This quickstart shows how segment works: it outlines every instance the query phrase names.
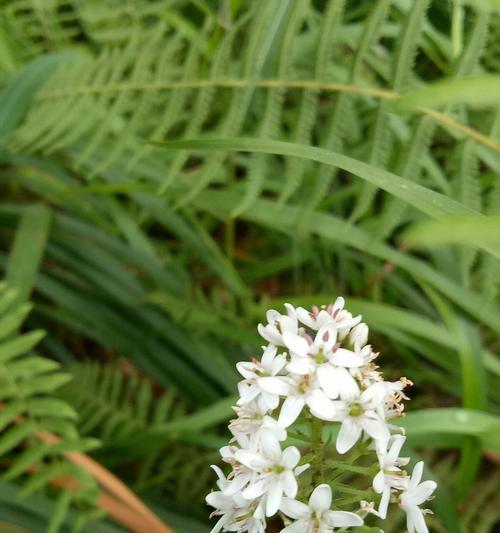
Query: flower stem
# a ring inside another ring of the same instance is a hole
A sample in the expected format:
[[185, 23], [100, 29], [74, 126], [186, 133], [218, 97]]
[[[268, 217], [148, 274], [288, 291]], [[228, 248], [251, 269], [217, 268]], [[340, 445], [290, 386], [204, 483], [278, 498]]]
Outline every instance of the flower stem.
[[323, 430], [323, 421], [312, 416], [311, 421], [311, 448], [312, 458], [311, 462], [312, 474], [312, 482], [315, 487], [323, 482], [323, 457], [324, 453]]

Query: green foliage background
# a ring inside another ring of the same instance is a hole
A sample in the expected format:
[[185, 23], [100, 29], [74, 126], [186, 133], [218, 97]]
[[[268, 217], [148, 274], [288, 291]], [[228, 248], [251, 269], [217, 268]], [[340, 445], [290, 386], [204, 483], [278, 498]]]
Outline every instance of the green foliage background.
[[[500, 323], [500, 5], [498, 1], [424, 0], [129, 0], [1, 0], [0, 5], [0, 261], [7, 284], [0, 289], [0, 368], [1, 432], [0, 526], [31, 531], [121, 531], [120, 526], [104, 519], [95, 509], [96, 488], [83, 471], [70, 470], [82, 482], [76, 494], [55, 490], [49, 482], [69, 468], [61, 453], [70, 450], [86, 451], [118, 475], [177, 532], [195, 533], [209, 530], [203, 498], [214, 482], [209, 466], [228, 437], [224, 428], [236, 390], [235, 362], [260, 352], [255, 326], [269, 306], [322, 304], [344, 294], [349, 309], [364, 316], [389, 377], [409, 376], [415, 383], [405, 425], [412, 454], [424, 456], [439, 487], [430, 522], [432, 531], [488, 533], [499, 524], [500, 364], [498, 358]], [[65, 444], [56, 451], [43, 448], [32, 437], [37, 430], [55, 431]], [[45, 335], [17, 333], [28, 310], [28, 296], [33, 306], [22, 330], [45, 330]], [[394, 514], [386, 531], [401, 531], [401, 514]], [[34, 477], [25, 472], [32, 465], [40, 467]]]

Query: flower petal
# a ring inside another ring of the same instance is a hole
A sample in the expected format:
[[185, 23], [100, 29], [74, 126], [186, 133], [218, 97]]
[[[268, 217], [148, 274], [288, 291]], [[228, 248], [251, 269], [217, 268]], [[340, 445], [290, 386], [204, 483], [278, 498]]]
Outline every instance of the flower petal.
[[281, 502], [283, 494], [283, 487], [280, 481], [276, 479], [269, 487], [267, 492], [266, 509], [266, 516], [270, 517], [277, 513], [279, 509]]
[[350, 350], [343, 348], [338, 348], [333, 354], [330, 359], [333, 364], [344, 367], [351, 368], [356, 368], [361, 366], [364, 364], [364, 360], [361, 356]]
[[351, 449], [358, 440], [361, 435], [362, 431], [360, 426], [354, 422], [351, 417], [347, 417], [342, 423], [337, 438], [336, 443], [336, 447], [337, 451], [341, 454], [345, 453]]
[[264, 351], [262, 356], [261, 359], [262, 366], [266, 369], [270, 367], [276, 355], [277, 351], [277, 347], [271, 344], [264, 348]]
[[343, 374], [342, 370], [347, 374], [346, 369], [334, 368], [330, 363], [326, 363], [319, 366], [317, 370], [317, 375], [319, 383], [324, 392], [330, 399], [334, 399], [338, 398], [340, 391], [341, 381]]
[[294, 498], [297, 496], [298, 488], [298, 484], [296, 479], [292, 471], [286, 471], [281, 475], [284, 493], [290, 498]]
[[297, 355], [304, 356], [308, 353], [310, 348], [308, 343], [306, 339], [296, 334], [289, 331], [285, 331], [282, 336], [283, 336], [283, 341], [287, 348], [292, 352]]
[[331, 505], [332, 498], [332, 494], [331, 487], [326, 484], [321, 484], [314, 489], [309, 499], [309, 506], [313, 511], [317, 511], [322, 512], [330, 509]]
[[281, 464], [288, 469], [293, 469], [297, 465], [299, 461], [301, 456], [299, 450], [294, 446], [290, 446], [284, 450], [282, 456], [281, 460]]
[[286, 369], [291, 373], [301, 375], [305, 375], [313, 373], [315, 368], [315, 364], [311, 358], [306, 356], [298, 356], [293, 359], [292, 362], [287, 365]]
[[307, 505], [294, 499], [290, 498], [284, 497], [281, 502], [280, 509], [285, 515], [292, 519], [298, 519], [309, 515], [310, 511]]
[[309, 521], [304, 519], [305, 520], [300, 520], [296, 522], [294, 522], [288, 526], [286, 528], [282, 529], [280, 533], [303, 533], [308, 531], [308, 529]]
[[289, 381], [284, 377], [261, 377], [263, 378], [258, 378], [257, 383], [262, 389], [268, 392], [284, 396], [289, 395], [293, 387]]
[[390, 437], [389, 430], [385, 422], [377, 417], [372, 417], [364, 416], [360, 418], [360, 422], [363, 429], [368, 435], [374, 439], [379, 441], [386, 442]]
[[411, 479], [409, 485], [411, 488], [416, 487], [420, 482], [422, 477], [424, 466], [424, 461], [420, 461], [415, 464], [411, 477]]
[[423, 482], [411, 491], [412, 501], [415, 505], [420, 505], [427, 501], [432, 494], [436, 490], [437, 485], [433, 480], [428, 480]]
[[268, 486], [267, 482], [263, 480], [259, 480], [251, 484], [241, 492], [244, 498], [251, 500], [259, 497], [266, 492]]
[[369, 409], [375, 409], [383, 403], [385, 398], [387, 394], [387, 390], [384, 382], [376, 382], [371, 385], [364, 391], [361, 393], [360, 400], [366, 410]]
[[330, 527], [351, 527], [363, 525], [363, 519], [355, 513], [342, 511], [328, 511], [323, 515], [325, 520]]
[[304, 398], [301, 396], [290, 396], [286, 398], [281, 408], [278, 423], [280, 426], [286, 428], [293, 424], [300, 414], [304, 406], [305, 402]]
[[306, 397], [306, 402], [309, 407], [312, 414], [318, 418], [325, 420], [330, 420], [334, 417], [335, 413], [335, 408], [333, 403], [326, 395], [322, 390], [316, 389], [309, 393]]

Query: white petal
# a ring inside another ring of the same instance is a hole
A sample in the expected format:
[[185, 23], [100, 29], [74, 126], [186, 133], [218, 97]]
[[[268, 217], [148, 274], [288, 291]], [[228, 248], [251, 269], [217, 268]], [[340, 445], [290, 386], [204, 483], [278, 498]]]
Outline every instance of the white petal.
[[305, 504], [294, 499], [285, 497], [283, 498], [280, 506], [280, 510], [287, 516], [292, 519], [298, 519], [307, 516], [310, 512], [309, 507]]
[[273, 376], [274, 376], [280, 372], [284, 367], [287, 361], [285, 355], [281, 354], [275, 357], [271, 365], [269, 374]]
[[290, 396], [286, 398], [281, 408], [279, 417], [278, 422], [280, 426], [286, 428], [293, 424], [300, 414], [304, 406], [305, 402], [304, 398], [301, 396]]
[[248, 450], [238, 449], [234, 455], [236, 460], [249, 468], [253, 470], [261, 470], [269, 466], [269, 461], [267, 460], [259, 454]]
[[223, 515], [211, 530], [210, 533], [219, 533], [222, 529], [226, 523], [230, 522], [233, 518], [231, 516]]
[[362, 427], [367, 434], [371, 437], [376, 440], [385, 441], [389, 439], [390, 435], [389, 431], [385, 422], [381, 420], [377, 417], [372, 418], [367, 416], [362, 416], [364, 417], [360, 417], [360, 422]]
[[331, 487], [326, 484], [321, 484], [314, 489], [310, 497], [309, 502], [309, 507], [314, 511], [318, 511], [322, 512], [330, 509], [331, 505], [332, 498], [332, 494]]
[[340, 430], [337, 437], [336, 443], [336, 447], [337, 451], [341, 454], [345, 453], [351, 449], [358, 440], [361, 435], [362, 431], [360, 427], [355, 423], [351, 417], [348, 417], [342, 422]]
[[374, 489], [376, 493], [383, 493], [383, 492], [385, 488], [385, 478], [384, 473], [381, 469], [375, 476], [372, 483], [373, 489]]
[[425, 462], [421, 461], [417, 463], [416, 463], [414, 467], [409, 485], [411, 487], [415, 487], [420, 483], [422, 476], [424, 467], [424, 463]]
[[262, 366], [266, 369], [270, 367], [276, 355], [277, 351], [277, 347], [271, 344], [265, 348], [261, 359]]
[[389, 487], [386, 487], [382, 493], [382, 496], [379, 505], [378, 511], [380, 518], [385, 519], [387, 515], [388, 506], [390, 501], [390, 496], [391, 492]]
[[306, 464], [302, 465], [295, 468], [294, 471], [295, 476], [297, 476], [297, 477], [311, 467], [309, 463]]
[[263, 378], [258, 378], [257, 383], [262, 389], [268, 392], [284, 396], [288, 395], [293, 388], [288, 380], [284, 377], [261, 377]]
[[283, 494], [283, 487], [279, 481], [274, 481], [269, 487], [267, 492], [266, 511], [266, 516], [270, 517], [277, 513], [280, 507], [281, 501]]
[[351, 368], [356, 368], [361, 366], [365, 363], [362, 357], [354, 352], [343, 348], [338, 348], [333, 354], [330, 359], [333, 364], [344, 367]]
[[298, 330], [298, 326], [297, 319], [294, 317], [283, 315], [279, 321], [281, 330], [284, 335], [285, 331], [293, 334], [297, 334]]
[[262, 446], [262, 450], [264, 451], [265, 455], [272, 459], [276, 463], [281, 457], [281, 448], [277, 438], [271, 431], [263, 431], [259, 433], [260, 437], [260, 442]]
[[300, 356], [294, 358], [292, 362], [288, 364], [286, 368], [287, 368], [288, 372], [295, 374], [301, 375], [305, 375], [313, 373], [315, 368], [315, 365], [311, 358], [306, 356]]
[[407, 528], [410, 533], [428, 533], [428, 529], [422, 512], [419, 508], [415, 506], [407, 510]]
[[304, 519], [296, 522], [294, 522], [288, 526], [286, 528], [282, 529], [280, 533], [301, 533], [308, 532], [308, 530], [309, 520]]
[[225, 495], [231, 496], [241, 491], [241, 490], [250, 480], [250, 476], [247, 472], [247, 474], [240, 474], [236, 476], [232, 479], [227, 487], [223, 491]]
[[242, 492], [243, 497], [250, 500], [259, 497], [267, 491], [268, 483], [264, 480], [260, 480], [250, 485], [245, 489]]
[[294, 475], [291, 471], [285, 471], [281, 476], [284, 493], [291, 498], [295, 498], [297, 494], [298, 490], [298, 484], [296, 479]]
[[288, 317], [295, 319], [297, 314], [296, 311], [295, 307], [291, 304], [289, 303], [285, 303], [284, 306], [286, 308]]
[[316, 389], [309, 393], [306, 397], [306, 402], [309, 407], [312, 414], [318, 418], [325, 420], [330, 420], [334, 417], [335, 413], [335, 408], [333, 403], [326, 395], [322, 390]]
[[392, 443], [387, 455], [387, 459], [391, 464], [395, 463], [399, 456], [401, 450], [406, 440], [406, 437], [402, 435], [396, 435], [392, 437]]
[[269, 326], [263, 326], [262, 324], [258, 324], [257, 329], [259, 333], [264, 339], [273, 344], [278, 345], [283, 345], [282, 338], [277, 329]]
[[313, 317], [312, 317], [310, 312], [305, 309], [301, 307], [300, 307], [296, 309], [296, 314], [299, 321], [304, 324], [310, 328], [314, 328], [315, 322]]
[[333, 308], [333, 313], [344, 308], [345, 304], [345, 300], [343, 297], [339, 296], [334, 303]]
[[361, 393], [360, 400], [363, 405], [365, 409], [374, 409], [381, 405], [385, 398], [387, 394], [387, 390], [383, 382], [378, 382], [371, 385], [364, 391]]
[[323, 515], [330, 527], [351, 527], [363, 525], [363, 519], [359, 516], [354, 513], [350, 512], [340, 511], [328, 511]]
[[336, 342], [337, 336], [337, 331], [336, 324], [332, 321], [331, 321], [321, 327], [317, 333], [315, 337], [314, 344], [317, 346], [323, 346], [326, 351], [330, 351]]
[[294, 333], [288, 331], [283, 332], [283, 341], [289, 350], [297, 355], [304, 356], [308, 353], [310, 348], [308, 343], [306, 339]]
[[418, 487], [414, 488], [411, 492], [412, 500], [415, 505], [420, 505], [424, 503], [432, 494], [435, 490], [437, 486], [435, 482], [431, 480], [427, 480], [418, 485]]
[[290, 446], [284, 450], [282, 455], [281, 462], [282, 466], [286, 467], [287, 469], [291, 469], [295, 467], [298, 463], [300, 459], [300, 453], [298, 449], [294, 446]]
[[342, 370], [347, 374], [347, 370], [346, 372], [345, 369], [337, 369], [328, 363], [319, 366], [317, 370], [317, 375], [319, 383], [321, 387], [325, 393], [329, 398], [334, 399], [338, 398], [340, 391], [340, 385], [339, 381], [342, 376], [342, 372], [338, 372]]
[[248, 362], [244, 361], [246, 362], [239, 362], [235, 365], [239, 373], [246, 379], [251, 379], [255, 377], [255, 372], [256, 368], [254, 363]]
[[340, 396], [343, 400], [347, 401], [351, 401], [358, 397], [359, 393], [359, 387], [356, 381], [348, 371], [339, 367], [339, 371], [345, 370], [344, 378], [340, 382]]
[[206, 496], [206, 500], [207, 504], [217, 509], [224, 510], [231, 509], [234, 507], [234, 503], [232, 497], [225, 495], [219, 491], [215, 491], [210, 493]]

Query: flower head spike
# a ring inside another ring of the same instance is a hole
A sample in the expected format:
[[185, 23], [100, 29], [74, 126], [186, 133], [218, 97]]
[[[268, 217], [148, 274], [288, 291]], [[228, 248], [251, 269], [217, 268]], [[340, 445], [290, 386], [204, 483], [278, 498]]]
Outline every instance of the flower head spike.
[[[401, 416], [403, 409], [404, 387], [411, 382], [405, 378], [392, 382], [385, 381], [374, 360], [378, 355], [369, 343], [369, 327], [345, 309], [343, 298], [338, 298], [333, 305], [314, 307], [309, 311], [286, 304], [286, 315], [274, 310], [267, 311], [267, 325], [259, 325], [258, 330], [269, 343], [263, 350], [262, 359], [238, 363], [237, 368], [243, 379], [238, 385], [240, 397], [235, 408], [236, 418], [230, 421], [229, 428], [233, 436], [229, 444], [220, 449], [221, 459], [232, 468], [227, 477], [216, 467], [218, 490], [207, 496], [207, 502], [216, 508], [212, 515], [220, 517], [212, 532], [265, 533], [267, 519], [279, 515], [272, 523], [284, 522], [282, 533], [328, 533], [364, 524], [362, 518], [371, 513], [385, 520], [390, 501], [397, 501], [406, 514], [409, 533], [427, 533], [424, 516], [427, 511], [419, 506], [430, 497], [436, 486], [432, 480], [421, 483], [422, 463], [417, 464], [411, 477], [404, 469], [409, 459], [398, 457], [405, 440], [403, 428], [388, 422], [394, 417]], [[332, 488], [323, 481], [333, 479], [334, 470], [371, 478], [358, 487], [374, 487], [363, 491], [368, 501], [352, 501], [352, 495], [359, 493], [343, 483], [336, 483], [335, 488], [340, 494], [337, 511], [331, 510]], [[337, 425], [336, 450], [343, 455], [362, 441], [347, 462], [327, 457], [325, 446], [336, 429], [329, 425]], [[359, 454], [372, 453], [375, 463], [374, 468], [351, 464]], [[294, 446], [282, 447], [288, 438], [300, 443], [301, 450]], [[310, 475], [300, 476], [310, 466], [306, 461], [311, 461]], [[302, 446], [307, 456], [301, 457]], [[308, 501], [302, 497], [310, 493]]]
[[286, 516], [295, 520], [292, 524], [283, 529], [281, 533], [327, 533], [333, 531], [335, 528], [359, 526], [363, 524], [362, 518], [355, 513], [342, 511], [331, 511], [332, 494], [330, 486], [326, 484], [321, 484], [314, 489], [309, 499], [308, 505], [293, 499], [287, 498], [283, 499], [280, 509]]

